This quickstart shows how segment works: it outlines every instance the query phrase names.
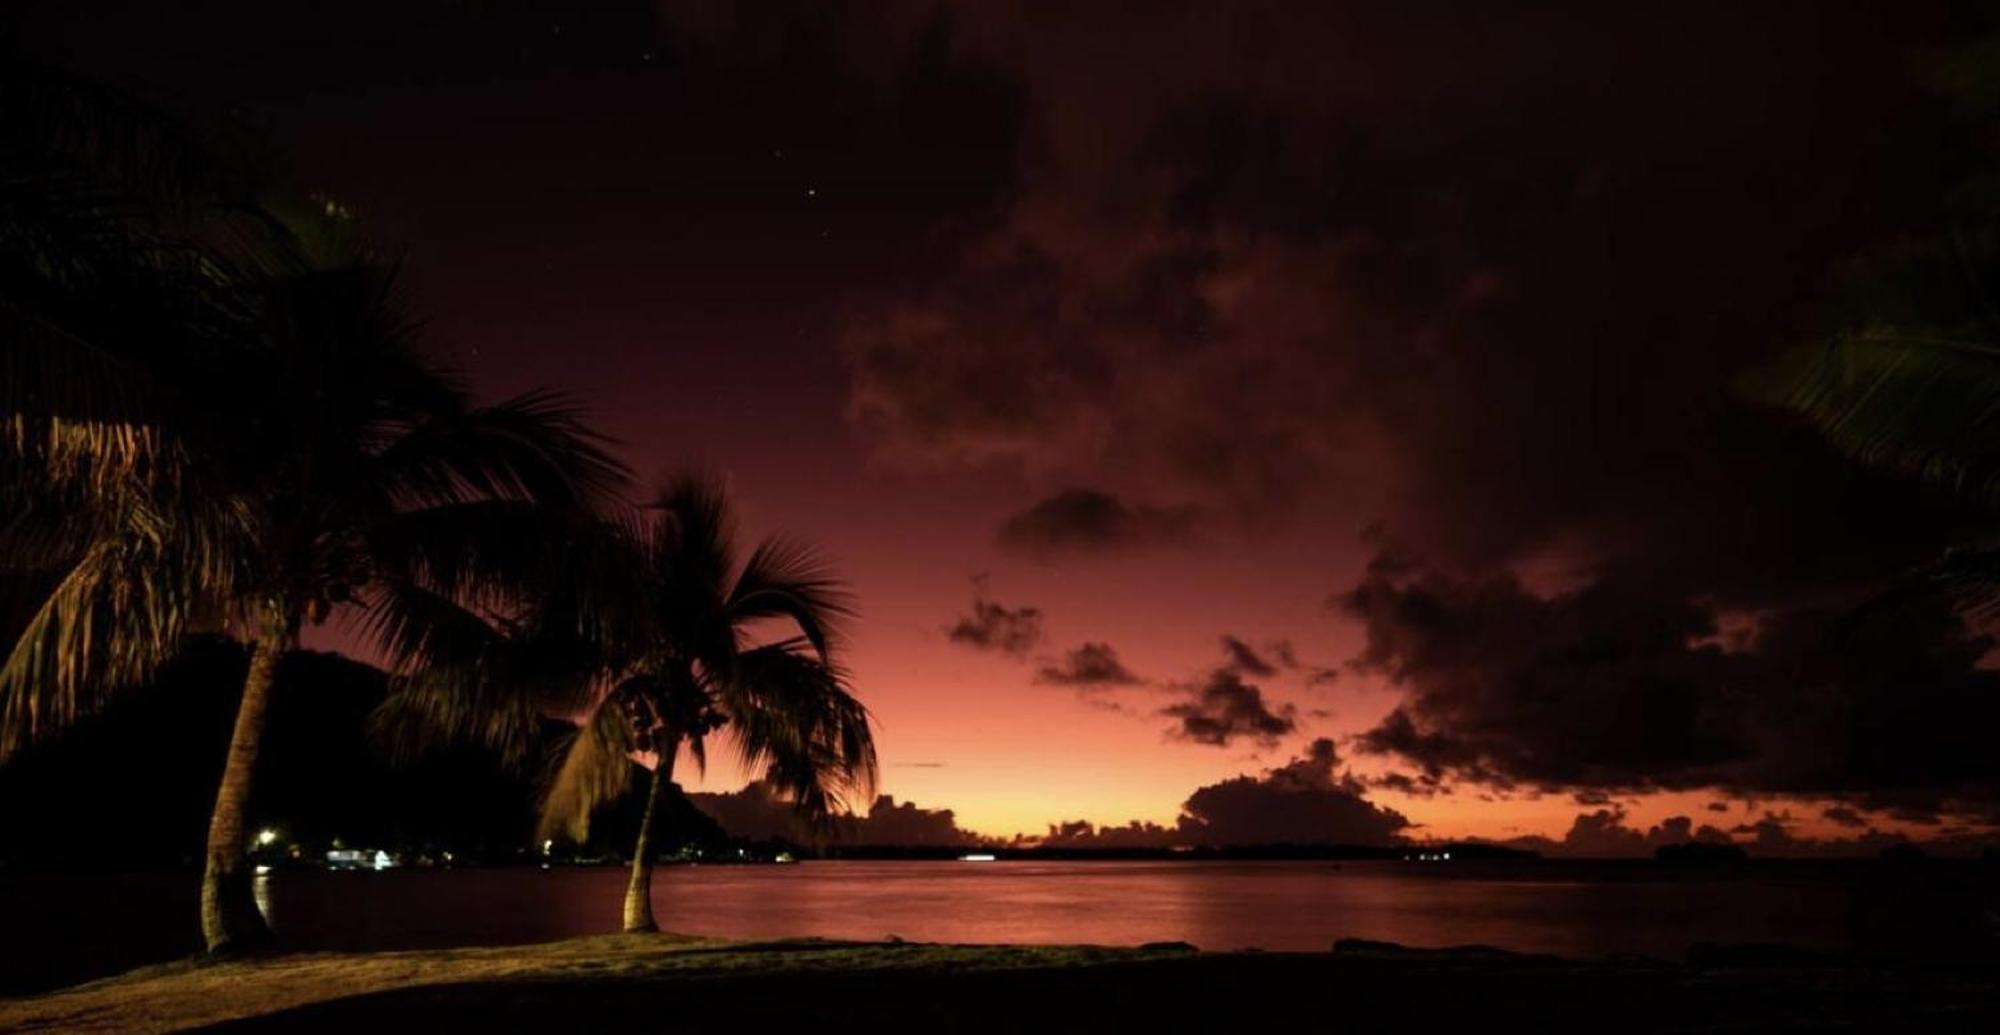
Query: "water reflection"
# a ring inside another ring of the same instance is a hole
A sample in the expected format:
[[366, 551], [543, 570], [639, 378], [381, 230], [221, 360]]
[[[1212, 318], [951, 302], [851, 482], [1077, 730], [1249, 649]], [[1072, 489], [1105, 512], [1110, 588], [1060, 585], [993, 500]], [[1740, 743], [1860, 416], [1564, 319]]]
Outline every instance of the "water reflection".
[[270, 888], [271, 880], [268, 868], [260, 866], [253, 877], [252, 889], [254, 905], [267, 925], [276, 928], [277, 922], [272, 908]]
[[[1209, 949], [1325, 950], [1336, 938], [1357, 937], [1420, 945], [1482, 943], [1518, 950], [1584, 956], [1635, 953], [1674, 958], [1695, 941], [1781, 941], [1841, 952], [1896, 954], [1945, 944], [1981, 915], [1977, 866], [1938, 866], [1916, 875], [1873, 864], [1764, 864], [1708, 870], [1614, 863], [1359, 863], [942, 861], [938, 862], [810, 862], [784, 866], [667, 867], [655, 879], [655, 913], [665, 929], [723, 937], [756, 938], [806, 935], [849, 939], [1126, 944], [1181, 940]], [[382, 949], [537, 941], [617, 930], [625, 872], [609, 867], [371, 872], [277, 871], [255, 878], [256, 905], [286, 942], [300, 949]], [[84, 979], [196, 951], [196, 880], [184, 874], [114, 875], [0, 874], [0, 913], [14, 930], [7, 943], [42, 947], [0, 974], [14, 990]]]

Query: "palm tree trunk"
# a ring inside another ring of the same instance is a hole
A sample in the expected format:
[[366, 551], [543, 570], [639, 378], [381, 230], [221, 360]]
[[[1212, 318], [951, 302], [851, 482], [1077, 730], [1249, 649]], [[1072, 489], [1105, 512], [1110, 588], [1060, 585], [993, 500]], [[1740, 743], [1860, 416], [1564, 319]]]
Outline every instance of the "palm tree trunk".
[[245, 813], [277, 663], [288, 648], [291, 636], [290, 623], [273, 622], [253, 647], [225, 765], [211, 817], [202, 888], [202, 932], [206, 950], [212, 954], [245, 947], [263, 939], [269, 933], [254, 903], [250, 871], [245, 859]]
[[653, 841], [661, 798], [671, 781], [671, 775], [678, 748], [678, 738], [668, 738], [661, 742], [658, 759], [651, 778], [647, 800], [635, 845], [631, 873], [623, 909], [623, 930], [627, 932], [649, 932], [658, 930], [653, 916], [651, 898], [651, 882], [654, 865]]

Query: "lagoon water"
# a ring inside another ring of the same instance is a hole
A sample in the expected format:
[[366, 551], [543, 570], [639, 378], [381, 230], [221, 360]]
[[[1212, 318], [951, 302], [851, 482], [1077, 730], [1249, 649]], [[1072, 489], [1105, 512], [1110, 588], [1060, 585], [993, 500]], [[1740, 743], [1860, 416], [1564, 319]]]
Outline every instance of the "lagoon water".
[[[1326, 950], [1336, 938], [1367, 938], [1420, 946], [1472, 944], [1585, 957], [1636, 954], [1679, 959], [1694, 942], [1778, 942], [1864, 956], [1928, 955], [1981, 937], [1992, 920], [1988, 871], [1975, 864], [1782, 863], [1686, 868], [1646, 862], [1344, 862], [1012, 861], [821, 861], [788, 865], [661, 867], [655, 878], [656, 917], [668, 931], [737, 938], [796, 936], [878, 940], [893, 936], [915, 941], [1127, 944], [1182, 940], [1206, 949]], [[359, 872], [279, 871], [260, 881], [260, 903], [289, 944], [300, 949], [390, 949], [538, 941], [617, 930], [625, 870], [599, 868]], [[8, 956], [0, 993], [18, 993], [96, 977], [194, 952], [195, 880], [192, 874], [0, 874], [0, 942]]]

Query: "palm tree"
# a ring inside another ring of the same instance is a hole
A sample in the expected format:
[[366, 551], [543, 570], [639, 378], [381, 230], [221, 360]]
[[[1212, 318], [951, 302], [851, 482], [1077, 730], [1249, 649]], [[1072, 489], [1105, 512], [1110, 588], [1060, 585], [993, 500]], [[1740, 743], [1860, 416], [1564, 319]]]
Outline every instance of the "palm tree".
[[[1919, 479], [1988, 509], [2000, 504], [2000, 170], [1987, 147], [1985, 161], [1945, 197], [1938, 223], [1858, 262], [1824, 341], [1786, 353], [1777, 363], [1744, 379], [1750, 394], [1801, 417], [1840, 450], [1867, 466]], [[1983, 143], [2000, 118], [2000, 52], [1991, 36], [1931, 57], [1925, 77]], [[1928, 572], [1979, 610], [2000, 610], [2000, 551], [1972, 544], [1955, 550]]]
[[[596, 545], [579, 547], [582, 594], [545, 598], [532, 618], [451, 666], [435, 666], [403, 684], [384, 706], [382, 721], [406, 751], [441, 739], [479, 741], [516, 754], [537, 716], [586, 708], [580, 728], [566, 745], [542, 801], [540, 837], [586, 838], [594, 811], [631, 790], [635, 757], [653, 757], [622, 915], [625, 931], [655, 930], [650, 891], [662, 803], [683, 748], [697, 766], [705, 766], [708, 735], [718, 731], [732, 741], [746, 770], [760, 770], [811, 824], [829, 823], [849, 793], [866, 794], [876, 778], [875, 753], [866, 710], [853, 695], [835, 658], [835, 625], [848, 611], [844, 589], [809, 550], [782, 538], [766, 539], [739, 565], [726, 495], [713, 478], [684, 475], [661, 489], [644, 524], [591, 537]], [[788, 625], [791, 633], [757, 643], [756, 627], [774, 621]]]
[[[191, 356], [220, 365], [244, 340], [237, 327], [242, 315], [218, 282], [211, 255], [196, 243], [202, 225], [234, 198], [254, 190], [252, 174], [220, 140], [144, 103], [0, 49], [0, 211], [0, 489], [13, 525], [33, 501], [22, 494], [30, 485], [45, 493], [51, 474], [61, 474], [76, 492], [101, 490], [103, 480], [142, 474], [166, 446], [159, 425], [167, 416], [157, 384], [185, 381]], [[182, 402], [193, 407], [208, 401], [182, 392]]]
[[158, 339], [73, 336], [66, 359], [45, 348], [25, 370], [34, 379], [3, 399], [9, 434], [0, 457], [0, 488], [16, 506], [0, 548], [11, 564], [53, 576], [53, 585], [0, 663], [0, 754], [97, 710], [109, 694], [144, 680], [196, 630], [226, 630], [251, 646], [250, 661], [209, 827], [202, 892], [202, 935], [210, 952], [240, 946], [263, 934], [244, 865], [245, 811], [274, 673], [305, 627], [344, 612], [398, 672], [414, 672], [504, 613], [549, 566], [546, 548], [564, 527], [617, 498], [624, 472], [567, 402], [542, 392], [480, 407], [453, 375], [425, 361], [395, 289], [394, 270], [363, 250], [343, 209], [326, 204], [282, 217], [249, 211], [215, 223], [206, 247], [191, 249], [189, 319], [167, 325]]
[[[1986, 509], [2000, 506], [2000, 218], [1976, 216], [1945, 233], [1909, 242], [1870, 261], [1824, 343], [1793, 350], [1745, 380], [1751, 394], [1799, 416], [1841, 451], [1864, 465], [1924, 481]], [[1926, 573], [1982, 611], [2000, 607], [2000, 552], [1973, 543], [1953, 550]]]

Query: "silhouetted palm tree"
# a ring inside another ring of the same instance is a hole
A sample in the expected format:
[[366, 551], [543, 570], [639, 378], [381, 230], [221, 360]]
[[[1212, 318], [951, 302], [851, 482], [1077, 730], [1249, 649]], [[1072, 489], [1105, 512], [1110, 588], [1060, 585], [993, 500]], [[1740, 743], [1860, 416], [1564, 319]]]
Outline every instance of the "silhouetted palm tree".
[[[1869, 466], [1920, 479], [1989, 509], [2000, 505], [2000, 220], [1979, 219], [1876, 257], [1848, 302], [1841, 328], [1820, 345], [1796, 350], [1750, 380], [1755, 392], [1802, 417], [1844, 453]], [[1928, 573], [1981, 609], [2000, 607], [2000, 553], [1975, 544], [1956, 549]]]
[[[381, 717], [406, 752], [440, 739], [478, 741], [516, 754], [541, 715], [587, 710], [579, 730], [565, 747], [543, 800], [540, 837], [586, 838], [593, 812], [630, 791], [635, 756], [654, 756], [622, 915], [625, 931], [655, 930], [650, 892], [660, 805], [682, 748], [704, 766], [708, 734], [719, 732], [735, 744], [745, 768], [760, 769], [810, 822], [830, 821], [848, 792], [867, 793], [875, 778], [875, 753], [868, 718], [834, 659], [836, 621], [848, 612], [842, 587], [809, 550], [783, 539], [766, 539], [739, 565], [725, 493], [711, 478], [676, 478], [658, 494], [643, 525], [574, 541], [577, 591], [545, 597], [535, 615], [457, 666], [435, 666], [403, 684], [385, 705]], [[770, 620], [787, 624], [791, 634], [757, 644], [752, 628]]]
[[[1992, 130], [2000, 120], [2000, 50], [1990, 38], [1932, 57], [1925, 76], [1954, 107], [1988, 152], [1985, 163], [1946, 197], [1940, 220], [1858, 264], [1830, 334], [1819, 344], [1795, 350], [1747, 380], [1753, 394], [1800, 415], [1846, 454], [1869, 466], [1918, 478], [1985, 507], [2000, 505], [2000, 169], [1991, 152]], [[2000, 608], [2000, 552], [1975, 544], [1955, 550], [1929, 573], [1981, 609]]]
[[[8, 280], [10, 358], [0, 482], [11, 511], [0, 550], [12, 565], [52, 576], [53, 586], [0, 663], [0, 753], [96, 710], [110, 693], [146, 679], [194, 630], [224, 629], [253, 648], [208, 834], [202, 902], [204, 944], [217, 952], [262, 934], [244, 864], [244, 814], [274, 671], [303, 628], [344, 608], [397, 669], [411, 672], [505, 608], [546, 569], [545, 548], [561, 525], [615, 498], [624, 474], [569, 405], [545, 393], [477, 407], [453, 376], [424, 361], [394, 290], [393, 270], [360, 249], [347, 215], [329, 202], [282, 219], [246, 208], [159, 247], [168, 260], [139, 262], [141, 291], [164, 299], [154, 337], [127, 320], [100, 335], [88, 323], [42, 318], [65, 307], [34, 296], [31, 276]], [[119, 285], [89, 268], [77, 301], [106, 304]], [[7, 257], [20, 268], [32, 266], [10, 239]]]

